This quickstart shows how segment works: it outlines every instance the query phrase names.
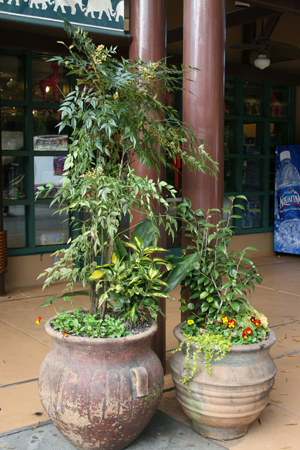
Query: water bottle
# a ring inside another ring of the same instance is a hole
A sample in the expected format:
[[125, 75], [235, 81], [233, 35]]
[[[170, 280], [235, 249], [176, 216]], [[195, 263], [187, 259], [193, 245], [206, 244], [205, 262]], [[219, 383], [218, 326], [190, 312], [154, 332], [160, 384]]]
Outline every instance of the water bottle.
[[291, 161], [290, 151], [284, 151], [280, 153], [280, 164], [277, 187], [278, 185], [277, 193], [279, 212], [281, 222], [289, 222], [297, 220], [300, 220], [300, 176], [298, 171]]

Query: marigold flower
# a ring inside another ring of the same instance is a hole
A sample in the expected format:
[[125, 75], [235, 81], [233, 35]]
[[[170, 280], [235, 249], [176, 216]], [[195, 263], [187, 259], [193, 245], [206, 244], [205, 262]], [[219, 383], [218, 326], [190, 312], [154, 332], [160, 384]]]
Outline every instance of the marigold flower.
[[224, 324], [227, 324], [228, 322], [228, 317], [225, 315], [223, 315], [221, 319]]
[[248, 328], [244, 329], [243, 333], [245, 333], [249, 335], [252, 335], [253, 334], [253, 330], [249, 327], [246, 327]]
[[228, 321], [228, 327], [230, 328], [234, 328], [236, 324], [235, 320], [233, 319], [232, 319]]
[[194, 320], [191, 319], [187, 321], [188, 325], [190, 325], [194, 324]]
[[260, 327], [261, 323], [262, 322], [258, 319], [257, 319], [253, 322], [255, 327]]
[[42, 320], [42, 318], [40, 315], [36, 321], [36, 324], [39, 325], [41, 320]]

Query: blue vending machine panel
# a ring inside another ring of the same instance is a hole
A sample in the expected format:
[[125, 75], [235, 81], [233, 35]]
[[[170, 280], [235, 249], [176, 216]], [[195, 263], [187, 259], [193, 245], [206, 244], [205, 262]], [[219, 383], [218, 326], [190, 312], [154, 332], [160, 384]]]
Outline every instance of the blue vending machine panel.
[[287, 146], [280, 146], [276, 147], [275, 156], [275, 203], [274, 234], [274, 251], [279, 252], [293, 254], [300, 254], [300, 163], [300, 145], [291, 145]]

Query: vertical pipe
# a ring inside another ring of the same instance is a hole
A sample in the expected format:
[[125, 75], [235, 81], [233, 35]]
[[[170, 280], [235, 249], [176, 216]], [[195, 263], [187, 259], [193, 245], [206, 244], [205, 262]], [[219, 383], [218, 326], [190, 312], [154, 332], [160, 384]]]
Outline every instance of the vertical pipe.
[[[134, 59], [139, 58], [146, 62], [150, 61], [155, 62], [165, 58], [166, 48], [166, 0], [132, 0], [130, 6], [130, 33], [132, 37], [129, 52], [129, 58]], [[159, 357], [165, 371], [165, 353], [166, 349], [165, 320], [160, 314], [158, 320], [158, 330], [152, 342], [152, 347]], [[155, 180], [157, 179], [157, 175], [154, 169], [149, 170], [136, 159], [132, 165], [137, 175], [141, 177], [147, 176]], [[130, 226], [135, 226], [143, 218], [140, 214], [133, 212], [133, 219]], [[160, 246], [165, 248], [166, 242], [164, 233], [161, 233]], [[160, 300], [161, 309], [165, 312], [165, 300]], [[161, 101], [165, 101], [161, 92], [157, 98]], [[159, 179], [163, 179], [162, 173]]]

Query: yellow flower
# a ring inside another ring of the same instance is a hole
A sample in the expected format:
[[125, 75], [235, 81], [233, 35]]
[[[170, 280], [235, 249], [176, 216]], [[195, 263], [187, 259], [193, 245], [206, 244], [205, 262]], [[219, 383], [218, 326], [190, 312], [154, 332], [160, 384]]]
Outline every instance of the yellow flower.
[[118, 92], [115, 92], [113, 95], [113, 99], [116, 100], [119, 96]]
[[191, 319], [187, 321], [188, 325], [190, 325], [194, 324], [194, 320]]

